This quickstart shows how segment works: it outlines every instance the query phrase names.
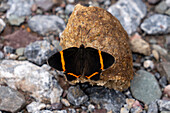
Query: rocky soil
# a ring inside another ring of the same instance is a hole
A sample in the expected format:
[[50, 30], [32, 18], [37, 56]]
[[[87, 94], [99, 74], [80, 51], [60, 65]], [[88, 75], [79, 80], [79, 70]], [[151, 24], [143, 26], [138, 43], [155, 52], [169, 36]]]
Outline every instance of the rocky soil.
[[[26, 112], [35, 113], [170, 113], [170, 0], [84, 0], [32, 0], [1, 0], [0, 3], [0, 113], [13, 112], [28, 113]], [[97, 86], [91, 86], [87, 83], [83, 84], [69, 85], [65, 80], [61, 72], [53, 70], [46, 64], [46, 60], [54, 53], [62, 50], [60, 44], [60, 35], [65, 28], [69, 17], [77, 3], [87, 6], [95, 6], [103, 8], [119, 19], [120, 22], [129, 35], [131, 49], [133, 53], [133, 66], [135, 73], [130, 88], [122, 92]]]

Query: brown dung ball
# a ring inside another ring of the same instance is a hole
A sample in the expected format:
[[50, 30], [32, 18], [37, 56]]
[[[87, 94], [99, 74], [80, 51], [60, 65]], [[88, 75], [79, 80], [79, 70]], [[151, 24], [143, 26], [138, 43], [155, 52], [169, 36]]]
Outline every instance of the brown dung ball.
[[130, 82], [133, 78], [133, 73], [132, 56], [128, 41], [128, 37], [127, 33], [122, 26], [118, 20], [118, 19], [113, 16], [108, 12], [105, 10], [101, 8], [95, 7], [85, 7], [79, 4], [75, 6], [75, 8], [70, 17], [66, 28], [63, 32], [61, 36], [61, 41], [60, 43], [63, 49], [66, 49], [72, 47], [78, 47], [78, 49], [82, 43], [85, 47], [92, 47], [108, 53], [112, 55], [115, 59], [115, 63], [112, 66], [101, 73], [100, 80], [96, 81], [84, 79], [78, 79], [74, 81], [69, 82], [70, 84], [83, 83], [88, 82], [93, 85], [105, 86], [106, 87], [121, 91], [126, 89], [130, 86]]

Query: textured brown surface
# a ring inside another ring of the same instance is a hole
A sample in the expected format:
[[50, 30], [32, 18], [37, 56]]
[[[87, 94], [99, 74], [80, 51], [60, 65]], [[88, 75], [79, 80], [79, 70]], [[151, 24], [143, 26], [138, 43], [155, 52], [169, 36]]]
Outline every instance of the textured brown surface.
[[71, 47], [80, 47], [81, 44], [84, 44], [85, 47], [92, 47], [106, 52], [111, 54], [114, 58], [115, 56], [116, 61], [112, 66], [103, 72], [102, 73], [99, 81], [94, 81], [85, 79], [83, 76], [76, 80], [69, 83], [74, 84], [79, 82], [83, 83], [85, 82], [89, 82], [93, 85], [98, 85], [107, 87], [122, 91], [122, 90], [127, 89], [130, 85], [130, 81], [133, 77], [132, 55], [129, 47], [128, 40], [128, 36], [126, 32], [123, 28], [118, 20], [104, 9], [96, 7], [85, 7], [78, 4], [75, 8], [72, 14], [69, 19], [67, 26], [63, 33], [61, 37], [61, 46], [65, 49]]

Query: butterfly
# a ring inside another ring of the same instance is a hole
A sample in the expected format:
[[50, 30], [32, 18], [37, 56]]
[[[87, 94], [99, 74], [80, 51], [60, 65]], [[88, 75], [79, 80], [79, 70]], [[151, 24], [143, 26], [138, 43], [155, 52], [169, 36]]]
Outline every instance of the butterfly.
[[86, 47], [86, 49], [82, 43], [79, 48], [75, 47], [71, 47], [67, 49], [65, 49], [61, 51], [56, 53], [50, 57], [49, 56], [48, 63], [51, 67], [60, 71], [63, 71], [68, 81], [72, 81], [83, 76], [84, 77], [87, 79], [94, 80], [96, 81], [100, 79], [100, 75], [102, 71], [103, 71], [109, 67], [115, 62], [115, 58], [111, 55], [107, 53], [91, 47]]

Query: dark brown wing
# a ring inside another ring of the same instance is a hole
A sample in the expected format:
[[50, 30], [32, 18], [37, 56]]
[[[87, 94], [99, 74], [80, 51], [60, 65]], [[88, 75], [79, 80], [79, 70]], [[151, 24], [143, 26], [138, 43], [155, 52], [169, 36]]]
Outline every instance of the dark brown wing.
[[[105, 52], [103, 52], [99, 50], [89, 47], [85, 48], [85, 58], [86, 58], [84, 66], [84, 74], [86, 78], [93, 80], [98, 80], [100, 79], [100, 75], [101, 71], [109, 67], [113, 64], [115, 60], [113, 56]], [[100, 59], [100, 55], [101, 53], [101, 57]], [[103, 67], [102, 69], [102, 65], [103, 63]]]

